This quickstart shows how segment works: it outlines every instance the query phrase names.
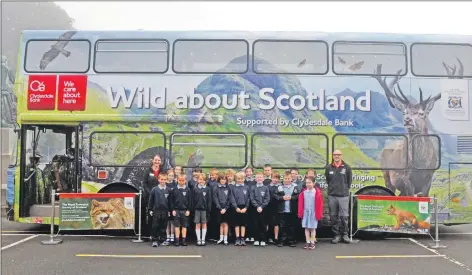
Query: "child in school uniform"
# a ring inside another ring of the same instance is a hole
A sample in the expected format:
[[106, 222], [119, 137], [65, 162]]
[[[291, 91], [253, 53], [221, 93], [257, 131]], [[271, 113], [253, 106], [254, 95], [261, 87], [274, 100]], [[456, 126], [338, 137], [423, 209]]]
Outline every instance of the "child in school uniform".
[[182, 167], [180, 166], [175, 166], [174, 168], [175, 178], [176, 178], [182, 174]]
[[305, 249], [315, 249], [315, 243], [316, 229], [318, 225], [318, 221], [322, 218], [323, 212], [323, 198], [321, 190], [315, 186], [315, 178], [312, 176], [308, 176], [305, 180], [306, 186], [307, 188], [302, 191], [299, 196], [298, 203], [298, 217], [302, 220], [301, 224], [305, 231], [306, 242]]
[[172, 191], [171, 200], [171, 207], [174, 225], [175, 227], [175, 240], [174, 245], [177, 246], [181, 245], [183, 246], [187, 246], [186, 240], [187, 232], [187, 228], [189, 225], [189, 221], [190, 211], [192, 208], [192, 196], [190, 188], [186, 186], [186, 176], [181, 174], [177, 179], [178, 186]]
[[254, 246], [266, 246], [266, 216], [265, 212], [270, 201], [269, 188], [263, 184], [264, 178], [263, 173], [259, 172], [256, 175], [256, 185], [251, 188], [250, 193], [250, 197], [251, 203], [255, 212], [253, 218], [254, 218], [255, 232], [255, 237]]
[[272, 170], [272, 166], [268, 164], [265, 164], [263, 169], [264, 179], [264, 185], [269, 185], [271, 183], [272, 179], [271, 180]]
[[278, 247], [283, 247], [286, 243], [291, 247], [296, 247], [296, 231], [297, 218], [298, 198], [300, 191], [297, 185], [292, 182], [291, 172], [286, 171], [284, 175], [283, 181], [283, 185], [279, 186], [277, 190], [278, 207], [278, 211], [280, 219], [280, 225], [279, 238]]
[[210, 188], [211, 189], [215, 188], [218, 183], [218, 179], [219, 171], [215, 168], [211, 168], [209, 174], [209, 180], [208, 178], [207, 184]]
[[235, 210], [234, 216], [235, 234], [236, 239], [235, 244], [237, 246], [246, 246], [245, 240], [244, 240], [247, 222], [247, 212], [250, 202], [250, 191], [248, 186], [244, 184], [245, 176], [244, 172], [238, 172], [236, 175], [236, 185], [232, 188], [231, 193], [232, 205]]
[[279, 223], [278, 206], [278, 202], [277, 191], [280, 184], [280, 173], [277, 171], [272, 171], [272, 182], [268, 185], [270, 196], [270, 201], [268, 206], [266, 212], [268, 227], [267, 233], [268, 237], [269, 243], [273, 243], [278, 244], [279, 227]]
[[168, 246], [169, 244], [165, 237], [169, 214], [170, 206], [169, 197], [170, 193], [170, 189], [166, 186], [167, 180], [167, 176], [165, 172], [159, 173], [158, 180], [159, 184], [152, 189], [149, 198], [148, 205], [149, 213], [152, 218], [152, 225], [151, 232], [152, 246], [155, 247], [160, 246], [158, 245]]
[[199, 176], [202, 172], [202, 169], [200, 168], [194, 168], [192, 171], [192, 180], [191, 178], [188, 182], [188, 186], [191, 190], [192, 189], [198, 185], [198, 180]]
[[226, 177], [224, 173], [220, 173], [218, 177], [218, 184], [213, 190], [213, 199], [216, 210], [216, 215], [214, 216], [217, 224], [219, 225], [220, 238], [217, 242], [217, 244], [225, 243], [223, 244], [228, 246], [228, 231], [229, 223], [231, 219], [231, 191], [228, 186]]
[[[252, 206], [254, 205], [250, 204], [248, 210], [248, 220], [246, 233], [246, 237], [245, 241], [248, 242], [253, 242], [255, 241], [256, 227], [256, 219], [255, 221], [256, 213], [256, 209]], [[248, 186], [250, 190], [256, 185], [253, 168], [248, 166], [245, 170], [245, 174], [246, 178], [244, 183]]]
[[[167, 172], [167, 188], [169, 189], [170, 193], [170, 195], [175, 187], [176, 189], [177, 183], [175, 177], [174, 171], [173, 169], [169, 169]], [[167, 233], [167, 242], [169, 243], [173, 243], [174, 241], [174, 237], [175, 227], [173, 223], [172, 222], [168, 222], [166, 233]], [[169, 200], [170, 202], [170, 197]]]
[[211, 190], [209, 186], [207, 186], [206, 175], [204, 174], [200, 174], [198, 180], [198, 184], [193, 190], [192, 195], [192, 200], [194, 208], [194, 216], [195, 230], [197, 238], [197, 246], [204, 246], [207, 244], [205, 242], [207, 230], [207, 223], [210, 216], [211, 207], [212, 205]]
[[[227, 185], [228, 187], [231, 191], [232, 192], [234, 187], [236, 186], [235, 176], [236, 172], [232, 169], [228, 169], [225, 171], [225, 175], [227, 180]], [[235, 229], [233, 221], [234, 221], [235, 213], [233, 207], [230, 211], [231, 217], [231, 225], [229, 229], [229, 236], [231, 240], [231, 241], [236, 240], [235, 237]]]

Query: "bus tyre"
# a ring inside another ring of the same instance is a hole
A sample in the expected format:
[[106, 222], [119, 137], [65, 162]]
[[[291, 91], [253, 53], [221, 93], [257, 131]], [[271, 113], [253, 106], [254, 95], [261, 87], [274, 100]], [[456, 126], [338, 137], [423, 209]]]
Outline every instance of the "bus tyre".
[[[138, 193], [139, 191], [134, 187], [130, 185], [123, 183], [113, 183], [108, 185], [101, 189], [98, 193]], [[150, 232], [149, 227], [146, 223], [147, 219], [146, 218], [146, 207], [147, 203], [145, 201], [144, 195], [142, 200], [141, 219], [142, 222], [141, 227], [142, 236], [149, 236]], [[139, 198], [140, 197], [136, 196], [135, 205], [135, 231], [134, 229], [135, 234], [139, 234]], [[114, 235], [120, 231], [115, 230], [111, 231], [110, 229], [109, 235]]]
[[[389, 196], [396, 196], [390, 189], [380, 186], [367, 186], [357, 191], [354, 195], [368, 195]], [[378, 239], [384, 239], [388, 237], [389, 233], [381, 232], [370, 232], [358, 231], [355, 235], [356, 238], [367, 240]], [[352, 213], [353, 213], [352, 222], [353, 222], [352, 229], [353, 233], [357, 231], [357, 201], [354, 196], [354, 202]], [[350, 204], [353, 202], [351, 200]]]

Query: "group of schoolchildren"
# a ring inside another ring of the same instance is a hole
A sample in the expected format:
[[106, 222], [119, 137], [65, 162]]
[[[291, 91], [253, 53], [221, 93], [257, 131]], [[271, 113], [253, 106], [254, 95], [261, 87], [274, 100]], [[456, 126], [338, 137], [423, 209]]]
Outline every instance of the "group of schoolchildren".
[[[246, 168], [244, 172], [237, 172], [231, 169], [221, 172], [214, 168], [210, 170], [209, 179], [200, 168], [193, 168], [191, 179], [187, 179], [181, 167], [177, 166], [164, 172], [155, 173], [159, 185], [152, 187], [150, 194], [148, 204], [149, 213], [152, 217], [152, 247], [172, 245], [179, 246], [187, 246], [187, 229], [190, 225], [191, 216], [195, 226], [195, 231], [197, 239], [197, 246], [206, 246], [207, 229], [218, 244], [228, 245], [228, 234], [233, 235], [235, 246], [246, 246], [246, 241], [251, 241], [256, 246], [266, 246], [266, 242], [274, 243], [280, 247], [287, 245], [294, 248], [296, 244], [296, 232], [300, 224], [305, 231], [306, 243], [304, 249], [314, 249], [316, 241], [316, 231], [317, 225], [323, 214], [323, 200], [321, 191], [315, 184], [316, 172], [312, 169], [308, 170], [303, 183], [299, 180], [297, 168], [286, 171], [281, 177], [278, 171], [272, 171], [271, 165], [264, 165], [264, 172], [256, 172], [250, 167]], [[219, 227], [219, 240], [217, 237]]]

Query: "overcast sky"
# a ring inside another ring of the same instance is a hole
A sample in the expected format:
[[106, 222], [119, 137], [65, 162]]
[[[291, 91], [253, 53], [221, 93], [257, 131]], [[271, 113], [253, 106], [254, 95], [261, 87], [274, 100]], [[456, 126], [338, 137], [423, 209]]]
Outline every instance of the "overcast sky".
[[138, 29], [153, 30], [230, 30], [305, 31], [344, 32], [371, 32], [404, 33], [441, 34], [472, 34], [472, 2], [366, 2], [256, 2], [246, 2], [90, 2], [56, 2], [63, 8], [77, 21], [75, 27], [79, 29], [116, 30], [134, 30]]

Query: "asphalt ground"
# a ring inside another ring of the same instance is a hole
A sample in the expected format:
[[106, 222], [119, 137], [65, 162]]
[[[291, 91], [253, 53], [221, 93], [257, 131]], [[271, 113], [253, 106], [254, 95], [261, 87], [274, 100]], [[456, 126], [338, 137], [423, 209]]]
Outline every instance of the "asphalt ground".
[[59, 274], [160, 274], [331, 274], [335, 275], [348, 274], [376, 275], [431, 274], [451, 275], [472, 274], [472, 225], [465, 225], [448, 227], [440, 226], [440, 243], [448, 247], [436, 250], [426, 247], [433, 242], [430, 237], [404, 236], [380, 240], [362, 240], [358, 243], [333, 245], [321, 235], [315, 251], [303, 250], [303, 243], [299, 243], [295, 248], [285, 247], [279, 248], [272, 245], [265, 247], [255, 247], [251, 245], [244, 247], [224, 246], [209, 244], [205, 247], [197, 247], [193, 242], [186, 247], [166, 247], [152, 248], [149, 242], [141, 243], [132, 243], [130, 237], [122, 236], [116, 237], [72, 235], [62, 235], [56, 236], [64, 242], [57, 245], [43, 245], [40, 241], [49, 239], [47, 232], [50, 226], [28, 225], [9, 222], [3, 219], [1, 239], [2, 246], [1, 255], [1, 274]]

